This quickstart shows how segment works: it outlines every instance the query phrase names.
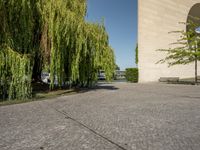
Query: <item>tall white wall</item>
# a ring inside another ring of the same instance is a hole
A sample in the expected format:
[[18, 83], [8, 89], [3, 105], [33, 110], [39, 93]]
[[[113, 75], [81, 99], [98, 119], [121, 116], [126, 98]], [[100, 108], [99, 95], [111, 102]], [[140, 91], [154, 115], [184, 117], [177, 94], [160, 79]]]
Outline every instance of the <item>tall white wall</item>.
[[[183, 29], [185, 30], [187, 28], [185, 26], [178, 23], [179, 22], [186, 22], [187, 20], [188, 14], [192, 6], [197, 3], [200, 3], [200, 0], [138, 0], [138, 30], [139, 62], [138, 66], [139, 68], [139, 82], [150, 82], [157, 81], [161, 77], [179, 77], [183, 78], [188, 77], [194, 77], [194, 64], [186, 65], [181, 65], [175, 66], [168, 68], [168, 64], [157, 64], [155, 63], [166, 56], [163, 52], [159, 52], [155, 50], [163, 48], [169, 48], [171, 43], [175, 42], [178, 38], [177, 34], [168, 34], [168, 32]], [[200, 74], [200, 68], [199, 70], [199, 76]]]

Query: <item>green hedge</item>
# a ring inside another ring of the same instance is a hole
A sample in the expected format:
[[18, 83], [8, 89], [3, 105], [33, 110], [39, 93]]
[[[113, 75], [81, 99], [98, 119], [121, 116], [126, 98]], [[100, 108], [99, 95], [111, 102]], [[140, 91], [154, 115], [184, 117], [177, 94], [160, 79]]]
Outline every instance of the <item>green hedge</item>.
[[126, 76], [127, 81], [137, 83], [138, 81], [138, 68], [127, 68], [125, 74], [125, 78]]

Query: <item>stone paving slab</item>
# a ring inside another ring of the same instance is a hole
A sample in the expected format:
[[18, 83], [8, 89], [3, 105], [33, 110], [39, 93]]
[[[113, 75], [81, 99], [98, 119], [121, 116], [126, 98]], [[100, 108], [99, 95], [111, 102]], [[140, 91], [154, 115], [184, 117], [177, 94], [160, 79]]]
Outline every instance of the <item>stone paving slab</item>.
[[77, 150], [81, 149], [88, 150], [102, 150], [106, 149], [111, 150], [119, 149], [128, 150], [200, 150], [200, 86], [182, 85], [154, 84], [141, 84], [119, 83], [102, 84], [100, 88], [84, 93], [73, 95], [60, 97], [50, 101], [33, 102], [24, 104], [0, 107], [0, 150], [38, 150], [42, 149], [49, 150]]
[[59, 113], [50, 106], [44, 102], [38, 102], [34, 103], [30, 103], [10, 106], [4, 107], [0, 107], [0, 119], [1, 117], [0, 126], [0, 150], [77, 150], [81, 149], [82, 150], [95, 149], [100, 150], [104, 149], [108, 150], [112, 149], [116, 150], [120, 149], [106, 140], [97, 135], [96, 135], [87, 129], [82, 127], [77, 123], [72, 121], [65, 116]]

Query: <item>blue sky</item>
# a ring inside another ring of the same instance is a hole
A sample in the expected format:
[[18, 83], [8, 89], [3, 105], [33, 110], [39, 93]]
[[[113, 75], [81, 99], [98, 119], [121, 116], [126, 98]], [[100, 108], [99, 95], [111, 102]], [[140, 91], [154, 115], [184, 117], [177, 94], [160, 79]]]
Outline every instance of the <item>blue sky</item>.
[[135, 67], [135, 48], [137, 41], [137, 0], [88, 0], [88, 10], [86, 18], [86, 20], [93, 22], [101, 22], [102, 18], [104, 18], [105, 22], [106, 29], [109, 35], [110, 44], [113, 49], [114, 49], [116, 58], [116, 62], [122, 71], [123, 69], [131, 67]]

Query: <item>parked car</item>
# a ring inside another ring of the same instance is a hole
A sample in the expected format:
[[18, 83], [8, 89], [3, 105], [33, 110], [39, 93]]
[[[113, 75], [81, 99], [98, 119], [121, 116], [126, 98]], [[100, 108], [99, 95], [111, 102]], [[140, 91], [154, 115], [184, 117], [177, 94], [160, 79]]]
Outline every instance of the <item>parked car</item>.
[[98, 74], [98, 80], [106, 80], [105, 72], [106, 71], [100, 70]]
[[50, 73], [46, 72], [42, 72], [41, 74], [41, 78], [43, 82], [49, 84], [50, 82]]

